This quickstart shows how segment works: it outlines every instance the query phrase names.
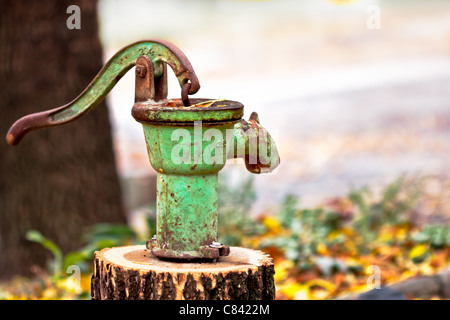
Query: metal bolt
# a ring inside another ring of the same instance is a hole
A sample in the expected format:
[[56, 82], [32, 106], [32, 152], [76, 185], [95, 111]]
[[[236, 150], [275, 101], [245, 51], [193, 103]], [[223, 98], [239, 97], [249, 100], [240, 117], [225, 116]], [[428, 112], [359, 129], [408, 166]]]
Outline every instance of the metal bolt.
[[140, 78], [144, 78], [145, 77], [147, 72], [147, 68], [144, 66], [137, 65], [135, 71], [137, 76], [142, 77]]

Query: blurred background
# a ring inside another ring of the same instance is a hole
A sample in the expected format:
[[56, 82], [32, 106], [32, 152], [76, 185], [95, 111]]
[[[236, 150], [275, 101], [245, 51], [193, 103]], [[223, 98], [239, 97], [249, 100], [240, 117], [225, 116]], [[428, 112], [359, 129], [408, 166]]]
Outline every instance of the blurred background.
[[[214, 1], [124, 1], [101, 0], [99, 4], [100, 34], [104, 49], [105, 61], [126, 44], [145, 38], [161, 38], [171, 41], [184, 51], [194, 67], [202, 86], [196, 97], [232, 99], [244, 103], [246, 118], [253, 111], [258, 112], [262, 123], [277, 141], [282, 163], [275, 173], [254, 177], [257, 199], [251, 210], [255, 214], [269, 210], [287, 193], [298, 195], [303, 206], [317, 205], [327, 197], [344, 195], [353, 187], [368, 185], [377, 190], [403, 173], [447, 177], [450, 152], [450, 4], [446, 1], [394, 1], [370, 0], [348, 1], [305, 0], [241, 1], [220, 0]], [[112, 118], [119, 171], [123, 179], [129, 207], [135, 207], [151, 201], [154, 172], [148, 163], [141, 127], [129, 116], [134, 94], [134, 74], [130, 71], [113, 90], [108, 98]], [[432, 179], [427, 190], [435, 193], [446, 192], [441, 204], [450, 210], [448, 184]], [[233, 177], [231, 181], [239, 181], [249, 175], [240, 163], [226, 166], [222, 173]], [[180, 91], [173, 74], [169, 79], [169, 97], [179, 97]]]
[[[219, 241], [227, 244], [265, 250], [274, 258], [277, 299], [335, 299], [338, 295], [368, 290], [369, 267], [379, 266], [383, 285], [417, 277], [435, 275], [450, 266], [450, 181], [448, 172], [450, 155], [450, 1], [438, 0], [278, 0], [254, 1], [222, 0], [127, 0], [74, 1], [81, 7], [81, 30], [65, 28], [71, 1], [50, 0], [43, 2], [0, 0], [0, 74], [1, 134], [5, 136], [12, 123], [23, 115], [53, 108], [69, 102], [81, 92], [110, 57], [127, 44], [144, 39], [155, 38], [169, 40], [186, 53], [202, 85], [195, 98], [239, 100], [244, 106], [246, 120], [254, 110], [277, 144], [282, 164], [271, 174], [251, 175], [241, 161], [231, 161], [220, 173]], [[155, 233], [155, 173], [149, 164], [142, 128], [130, 115], [134, 99], [134, 72], [128, 72], [106, 97], [106, 107], [99, 106], [84, 118], [54, 129], [36, 131], [15, 148], [0, 143], [0, 281], [0, 299], [86, 299], [89, 295], [94, 250], [143, 242]], [[81, 267], [81, 282], [72, 287], [67, 284], [67, 266]], [[175, 77], [169, 69], [169, 98], [179, 98], [181, 93]], [[447, 295], [424, 288], [424, 298], [450, 298], [450, 281], [446, 277]], [[36, 276], [38, 281], [16, 280], [15, 275]]]

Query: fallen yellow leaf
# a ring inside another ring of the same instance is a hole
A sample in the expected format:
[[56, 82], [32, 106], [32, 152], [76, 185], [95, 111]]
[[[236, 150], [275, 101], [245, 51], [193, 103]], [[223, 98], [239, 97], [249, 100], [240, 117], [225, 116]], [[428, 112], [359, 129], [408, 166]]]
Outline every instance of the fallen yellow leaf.
[[424, 244], [417, 244], [410, 250], [408, 255], [410, 259], [416, 259], [422, 256], [426, 253], [428, 249], [428, 245]]

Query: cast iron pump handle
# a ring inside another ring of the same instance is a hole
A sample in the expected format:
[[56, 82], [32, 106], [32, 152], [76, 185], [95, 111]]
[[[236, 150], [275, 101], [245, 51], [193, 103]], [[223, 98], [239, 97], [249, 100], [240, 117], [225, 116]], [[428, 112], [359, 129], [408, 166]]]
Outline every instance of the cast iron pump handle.
[[[188, 59], [180, 49], [168, 41], [150, 39], [133, 43], [121, 49], [108, 61], [84, 91], [73, 101], [61, 107], [25, 116], [16, 121], [8, 131], [6, 139], [8, 144], [17, 145], [27, 133], [33, 130], [47, 127], [61, 125], [77, 119], [91, 110], [100, 103], [128, 70], [137, 65], [136, 75], [142, 72], [153, 72], [156, 83], [160, 77], [166, 79], [166, 63], [172, 68], [179, 82], [182, 91], [181, 95], [184, 105], [189, 105], [188, 94], [195, 94], [201, 88], [198, 79]], [[163, 89], [152, 93], [149, 98], [160, 100], [165, 99], [167, 95], [167, 90], [162, 84]], [[142, 59], [147, 60], [147, 64], [152, 70], [143, 69], [138, 60], [142, 61]]]

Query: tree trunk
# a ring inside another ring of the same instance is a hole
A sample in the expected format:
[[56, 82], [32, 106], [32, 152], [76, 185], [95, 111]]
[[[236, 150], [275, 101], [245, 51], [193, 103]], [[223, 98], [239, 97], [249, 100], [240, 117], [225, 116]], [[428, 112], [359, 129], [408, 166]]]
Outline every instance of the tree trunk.
[[275, 296], [274, 275], [274, 267], [272, 259], [266, 254], [260, 251], [236, 247], [231, 247], [230, 256], [219, 257], [217, 262], [184, 262], [160, 260], [143, 246], [132, 246], [109, 248], [96, 252], [94, 262], [94, 272], [91, 283], [91, 297], [95, 300], [273, 300]]
[[[0, 278], [7, 278], [15, 274], [29, 275], [31, 265], [43, 266], [51, 255], [38, 244], [31, 243], [25, 239], [26, 231], [36, 229], [58, 244], [64, 253], [82, 246], [82, 235], [88, 226], [101, 222], [122, 223], [126, 221], [122, 206], [119, 182], [116, 170], [107, 106], [103, 103], [87, 115], [70, 124], [32, 132], [16, 147], [8, 146], [4, 140], [0, 144]], [[1, 113], [0, 122], [0, 136], [5, 137], [10, 126], [22, 116], [56, 107], [68, 103], [80, 94], [102, 67], [102, 50], [98, 35], [96, 1], [10, 1], [0, 0], [0, 79], [1, 83], [0, 98]], [[81, 29], [68, 30], [66, 22], [71, 14], [66, 13], [67, 7], [74, 4], [81, 8]]]

